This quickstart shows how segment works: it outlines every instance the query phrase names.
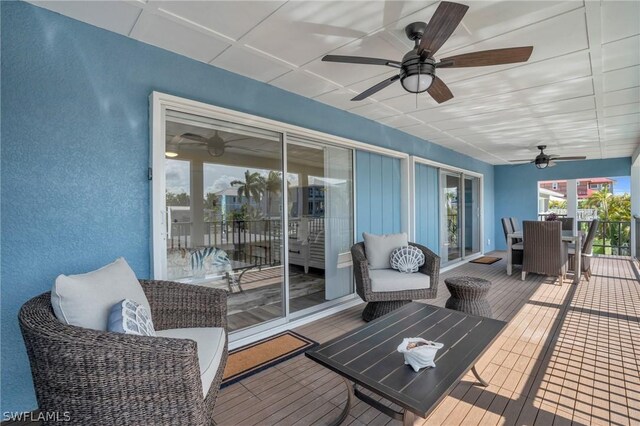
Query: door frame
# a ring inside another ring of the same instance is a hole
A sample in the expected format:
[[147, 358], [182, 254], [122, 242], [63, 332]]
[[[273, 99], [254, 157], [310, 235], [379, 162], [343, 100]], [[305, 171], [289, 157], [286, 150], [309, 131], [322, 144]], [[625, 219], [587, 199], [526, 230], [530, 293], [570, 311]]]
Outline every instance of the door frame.
[[[485, 224], [484, 219], [485, 217], [484, 174], [466, 169], [438, 162], [417, 156], [410, 156], [409, 161], [409, 174], [410, 202], [409, 206], [410, 214], [410, 228], [412, 231], [409, 235], [411, 240], [415, 240], [416, 222], [418, 215], [416, 211], [416, 175], [415, 171], [417, 163], [433, 167], [437, 169], [439, 178], [438, 197], [440, 215], [442, 215], [442, 199], [443, 195], [441, 190], [442, 180], [440, 176], [441, 171], [445, 170], [452, 173], [462, 175], [462, 180], [466, 176], [475, 177], [479, 179], [479, 192], [480, 216], [478, 220], [480, 229], [479, 235], [480, 241], [480, 251], [465, 257], [463, 249], [462, 256], [455, 261], [446, 262], [442, 261], [442, 265], [448, 267], [461, 262], [465, 262], [484, 255], [485, 251]], [[441, 250], [441, 244], [443, 240], [443, 230], [446, 226], [446, 222], [442, 221], [439, 231], [440, 239], [440, 247], [437, 249]]]
[[[408, 154], [274, 120], [160, 92], [154, 91], [149, 95], [149, 107], [150, 151], [148, 175], [150, 183], [150, 275], [155, 279], [162, 279], [166, 277], [167, 266], [166, 251], [166, 201], [164, 194], [166, 183], [164, 160], [166, 130], [165, 121], [167, 109], [195, 115], [209, 117], [282, 133], [283, 161], [283, 172], [287, 172], [286, 163], [287, 139], [289, 135], [294, 135], [300, 139], [352, 149], [353, 173], [353, 242], [357, 241], [356, 162], [356, 151], [371, 152], [402, 160], [402, 229], [409, 232], [409, 192], [408, 188], [409, 158]], [[284, 317], [268, 321], [230, 333], [230, 346], [235, 347], [238, 342], [246, 342], [272, 334], [277, 330], [287, 329], [294, 325], [300, 325], [361, 303], [354, 289], [352, 294], [321, 304], [317, 310], [313, 307], [291, 314], [289, 310], [289, 278], [287, 268], [285, 266], [283, 299], [285, 297]], [[288, 265], [288, 238], [284, 238], [283, 247], [283, 266]], [[288, 229], [288, 218], [286, 213], [283, 218], [283, 230]], [[285, 190], [284, 205], [288, 205], [288, 194]]]

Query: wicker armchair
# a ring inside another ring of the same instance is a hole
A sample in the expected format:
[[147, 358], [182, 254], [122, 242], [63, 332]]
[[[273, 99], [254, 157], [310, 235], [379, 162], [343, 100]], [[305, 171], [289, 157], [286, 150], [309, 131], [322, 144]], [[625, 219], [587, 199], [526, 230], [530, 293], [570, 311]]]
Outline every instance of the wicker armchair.
[[[427, 275], [429, 279], [429, 287], [419, 289], [392, 291], [376, 292], [372, 290], [368, 261], [366, 257], [364, 243], [360, 242], [351, 247], [351, 252], [354, 270], [354, 275], [356, 283], [356, 292], [367, 304], [362, 314], [363, 321], [370, 321], [388, 313], [414, 300], [429, 299], [436, 298], [438, 285], [440, 265], [440, 257], [424, 246], [414, 243], [409, 244], [420, 249], [425, 256], [425, 262], [418, 272]], [[399, 272], [398, 278], [401, 279], [401, 273]]]
[[[39, 409], [43, 412], [69, 412], [71, 424], [127, 425], [179, 423], [193, 425], [213, 425], [213, 410], [227, 358], [226, 344], [216, 375], [205, 398], [201, 381], [196, 342], [192, 340], [128, 335], [66, 325], [57, 320], [51, 306], [50, 293], [45, 293], [26, 302], [19, 311], [19, 321], [30, 362]], [[156, 330], [201, 327], [223, 327], [226, 331], [226, 291], [165, 281], [140, 281], [151, 307]]]

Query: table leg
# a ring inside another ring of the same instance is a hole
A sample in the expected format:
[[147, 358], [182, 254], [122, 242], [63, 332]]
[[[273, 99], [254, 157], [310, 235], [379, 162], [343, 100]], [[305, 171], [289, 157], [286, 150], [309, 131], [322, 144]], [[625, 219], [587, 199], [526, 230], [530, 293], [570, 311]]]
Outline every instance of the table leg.
[[581, 257], [582, 241], [580, 235], [578, 235], [575, 240], [575, 250], [574, 248], [575, 256], [575, 260], [574, 282], [575, 284], [579, 284], [581, 275]]
[[347, 388], [347, 399], [344, 407], [339, 417], [329, 424], [332, 426], [337, 426], [342, 424], [347, 418], [349, 414], [353, 401], [354, 397], [354, 393], [353, 386], [349, 380], [345, 378], [343, 378], [345, 384]]
[[507, 237], [507, 275], [512, 275], [512, 238], [508, 236]]
[[488, 383], [482, 379], [476, 369], [475, 364], [471, 369], [472, 372], [475, 377], [481, 386], [486, 387], [490, 386], [489, 385], [489, 383]]
[[416, 415], [412, 412], [408, 410], [405, 410], [403, 414], [403, 426], [413, 426], [416, 418]]

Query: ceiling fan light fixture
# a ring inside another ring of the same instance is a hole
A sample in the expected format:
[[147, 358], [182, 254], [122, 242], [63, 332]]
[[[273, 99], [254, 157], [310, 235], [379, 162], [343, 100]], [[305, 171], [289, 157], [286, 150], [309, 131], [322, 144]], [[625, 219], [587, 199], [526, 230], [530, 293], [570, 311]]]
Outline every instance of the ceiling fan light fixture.
[[405, 90], [411, 93], [421, 93], [426, 91], [431, 85], [434, 79], [433, 75], [427, 74], [417, 74], [405, 75], [401, 80], [401, 84]]
[[548, 159], [536, 159], [535, 162], [535, 166], [539, 169], [544, 169], [548, 167], [549, 163]]

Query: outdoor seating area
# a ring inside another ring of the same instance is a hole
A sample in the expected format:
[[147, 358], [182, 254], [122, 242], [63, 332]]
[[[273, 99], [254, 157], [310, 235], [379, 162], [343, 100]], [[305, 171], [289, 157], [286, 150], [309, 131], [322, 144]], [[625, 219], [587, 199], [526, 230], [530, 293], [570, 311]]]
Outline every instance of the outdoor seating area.
[[71, 425], [299, 426], [344, 425], [543, 426], [640, 425], [640, 5], [640, 1], [304, 0], [137, 0], [0, 0], [1, 99], [0, 215], [0, 426]]

